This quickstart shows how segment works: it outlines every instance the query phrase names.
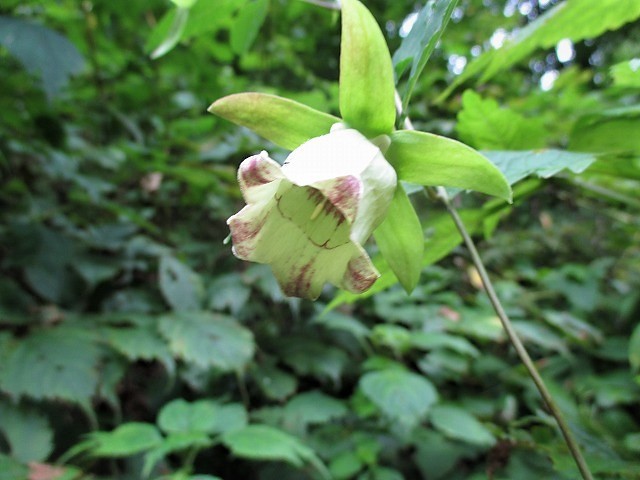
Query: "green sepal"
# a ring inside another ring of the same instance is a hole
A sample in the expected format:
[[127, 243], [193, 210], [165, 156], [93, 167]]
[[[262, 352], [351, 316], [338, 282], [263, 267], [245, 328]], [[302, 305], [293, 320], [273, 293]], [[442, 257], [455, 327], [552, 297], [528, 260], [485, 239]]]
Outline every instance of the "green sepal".
[[394, 127], [396, 115], [394, 97], [395, 93], [394, 76], [391, 58], [385, 39], [375, 19], [365, 6], [357, 0], [342, 0], [342, 27], [340, 69], [339, 104], [342, 117], [350, 127], [358, 129], [368, 137], [390, 133]]
[[398, 183], [394, 196], [388, 208], [387, 215], [382, 224], [375, 230], [374, 235], [377, 244], [383, 256], [407, 293], [411, 293], [419, 281], [422, 265], [422, 260], [424, 252], [424, 235], [420, 221], [402, 185]]
[[511, 202], [512, 192], [508, 182], [499, 169], [485, 157], [471, 147], [451, 139], [433, 134], [416, 131], [401, 130], [391, 133], [391, 144], [385, 156], [395, 169], [400, 180], [423, 185], [455, 187], [472, 190], [499, 197]]
[[266, 139], [288, 150], [293, 150], [308, 140], [329, 133], [331, 126], [341, 121], [340, 119], [289, 99], [273, 95], [253, 92], [248, 92], [226, 96], [213, 103], [207, 110], [212, 113], [241, 126], [247, 127]]

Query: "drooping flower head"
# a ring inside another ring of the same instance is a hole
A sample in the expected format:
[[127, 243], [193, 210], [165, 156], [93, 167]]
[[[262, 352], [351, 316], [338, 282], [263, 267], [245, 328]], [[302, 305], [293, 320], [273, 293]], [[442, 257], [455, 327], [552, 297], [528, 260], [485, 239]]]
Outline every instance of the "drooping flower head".
[[396, 172], [385, 159], [380, 149], [357, 131], [336, 126], [329, 134], [311, 139], [293, 151], [282, 166], [271, 159], [265, 151], [243, 160], [238, 172], [239, 185], [247, 205], [228, 220], [232, 235], [234, 255], [242, 259], [270, 265], [285, 295], [316, 299], [327, 282], [355, 293], [360, 293], [368, 289], [379, 276], [369, 257], [362, 246], [374, 230], [383, 220], [397, 184]]

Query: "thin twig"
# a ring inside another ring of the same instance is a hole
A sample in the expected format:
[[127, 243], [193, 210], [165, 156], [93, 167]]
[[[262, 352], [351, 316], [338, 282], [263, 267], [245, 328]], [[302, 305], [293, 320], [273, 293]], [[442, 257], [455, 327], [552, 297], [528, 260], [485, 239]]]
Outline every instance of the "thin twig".
[[[429, 198], [434, 198], [442, 202], [451, 216], [471, 255], [474, 264], [481, 278], [484, 288], [497, 315], [510, 341], [535, 384], [547, 407], [556, 420], [568, 447], [584, 480], [594, 480], [592, 475], [580, 449], [561, 411], [553, 399], [537, 369], [522, 342], [517, 334], [498, 297], [482, 260], [471, 237], [468, 232], [457, 210], [452, 204], [445, 189], [441, 187], [426, 187]], [[396, 107], [399, 117], [402, 117], [402, 102], [396, 91]], [[403, 117], [403, 126], [409, 130], [415, 130], [408, 116]]]

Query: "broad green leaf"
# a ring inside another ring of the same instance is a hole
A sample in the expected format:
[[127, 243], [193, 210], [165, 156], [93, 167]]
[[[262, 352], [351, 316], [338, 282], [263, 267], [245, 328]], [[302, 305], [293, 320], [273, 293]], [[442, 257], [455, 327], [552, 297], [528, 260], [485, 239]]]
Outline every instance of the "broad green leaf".
[[160, 288], [165, 299], [174, 311], [196, 311], [201, 309], [202, 299], [204, 292], [202, 282], [198, 274], [197, 274], [186, 265], [174, 257], [168, 256], [164, 256], [160, 258], [159, 269], [159, 280]]
[[[145, 453], [142, 474], [143, 478], [148, 478], [156, 464], [171, 453], [183, 451], [194, 451], [212, 446], [214, 442], [208, 435], [202, 432], [195, 432], [184, 432], [172, 433], [162, 440], [162, 442]], [[171, 480], [177, 480], [174, 475]], [[213, 479], [218, 477], [206, 477]], [[187, 477], [191, 479], [196, 477]]]
[[99, 348], [88, 331], [61, 326], [37, 331], [23, 338], [9, 355], [6, 362], [0, 370], [0, 389], [16, 397], [27, 396], [36, 399], [60, 399], [87, 405], [97, 389], [99, 377], [96, 373], [101, 357]]
[[640, 115], [638, 111], [623, 111], [619, 113], [612, 111], [585, 117], [576, 122], [570, 135], [569, 144], [569, 149], [577, 151], [600, 153], [640, 153], [640, 137], [637, 133], [640, 129]]
[[424, 235], [420, 221], [401, 183], [398, 183], [393, 199], [389, 206], [385, 220], [374, 232], [376, 243], [385, 259], [407, 293], [411, 293], [419, 281], [422, 265], [422, 260], [424, 252]]
[[125, 457], [134, 455], [158, 446], [162, 443], [162, 438], [159, 432], [155, 426], [147, 423], [130, 422], [122, 424], [114, 430], [110, 432], [95, 432], [90, 434], [89, 438], [85, 442], [90, 454], [99, 457]]
[[640, 2], [633, 0], [622, 1], [618, 0], [567, 0], [558, 4], [521, 29], [508, 35], [508, 39], [502, 47], [496, 50], [487, 51], [471, 63], [447, 90], [437, 100], [445, 99], [458, 85], [481, 73], [480, 82], [486, 82], [498, 73], [507, 69], [528, 57], [531, 53], [540, 48], [551, 48], [563, 39], [569, 39], [575, 42], [589, 38], [594, 38], [609, 30], [613, 30], [640, 17]]
[[211, 434], [217, 434], [245, 427], [247, 423], [247, 412], [241, 404], [233, 404], [221, 405], [209, 400], [201, 400], [191, 403], [180, 398], [165, 405], [159, 413], [157, 423], [164, 432], [174, 433], [201, 432]]
[[399, 80], [407, 69], [411, 67], [406, 86], [402, 95], [402, 102], [405, 110], [416, 83], [445, 29], [458, 0], [439, 0], [437, 1], [428, 1], [420, 11], [409, 33], [403, 40], [399, 48], [393, 55], [393, 61], [397, 80]]
[[640, 58], [636, 58], [628, 61], [619, 63], [611, 67], [610, 72], [615, 86], [633, 88], [640, 88]]
[[37, 411], [32, 409], [22, 408], [18, 406], [4, 401], [0, 401], [0, 431], [9, 444], [11, 455], [22, 462], [43, 461], [49, 456], [53, 449], [53, 432], [46, 417]]
[[501, 172], [493, 164], [477, 151], [457, 141], [445, 137], [423, 132], [403, 130], [391, 133], [392, 142], [385, 156], [394, 167], [400, 180], [423, 185], [440, 186], [450, 186], [477, 191], [502, 198], [511, 201], [512, 192], [509, 185]]
[[328, 472], [322, 462], [310, 448], [306, 446], [298, 439], [280, 430], [264, 425], [250, 425], [242, 429], [229, 432], [223, 436], [222, 441], [231, 451], [235, 455], [243, 458], [273, 461], [283, 461], [301, 468], [306, 464], [312, 464], [324, 478], [328, 477]]
[[[215, 33], [221, 30], [230, 28], [233, 23], [233, 16], [244, 4], [246, 0], [218, 0], [214, 2], [207, 0], [195, 0], [195, 2], [180, 2], [177, 7], [170, 10], [161, 18], [148, 37], [145, 47], [145, 51], [150, 52], [157, 50], [162, 43], [171, 36], [170, 32], [176, 26], [176, 18], [181, 10], [189, 10], [189, 15], [177, 41], [185, 40], [208, 33], [212, 41], [217, 46], [221, 45], [215, 41]], [[185, 3], [191, 3], [191, 5], [180, 5]]]
[[156, 330], [150, 326], [130, 326], [117, 328], [112, 327], [102, 330], [106, 343], [129, 359], [133, 361], [141, 359], [146, 360], [158, 360], [164, 363], [170, 363], [170, 353], [166, 343], [159, 335]]
[[390, 419], [410, 428], [415, 426], [422, 420], [438, 397], [436, 390], [428, 380], [421, 376], [407, 371], [396, 369], [369, 372], [361, 377], [359, 385], [365, 395]]
[[231, 29], [230, 42], [233, 51], [238, 54], [243, 54], [247, 52], [254, 42], [265, 19], [269, 8], [269, 0], [250, 0], [240, 9]]
[[429, 414], [429, 419], [435, 428], [446, 435], [447, 437], [476, 445], [486, 446], [490, 446], [497, 442], [495, 438], [487, 428], [483, 425], [472, 415], [460, 408], [449, 405], [436, 405]]
[[386, 41], [374, 17], [359, 0], [342, 0], [342, 29], [340, 63], [340, 77], [339, 100], [341, 114], [345, 122], [351, 127], [359, 130], [368, 137], [389, 133], [393, 130], [396, 116], [394, 96], [395, 90], [393, 68]]
[[484, 99], [472, 90], [466, 90], [462, 97], [462, 109], [458, 115], [458, 122], [456, 127], [461, 140], [477, 149], [498, 150], [520, 150], [540, 148], [545, 145], [547, 133], [542, 119], [538, 118], [529, 119], [515, 112], [505, 108], [501, 108], [495, 100], [489, 98]]
[[629, 361], [634, 371], [640, 371], [640, 324], [634, 330], [629, 341], [629, 349], [628, 353], [629, 357]]
[[177, 7], [184, 8], [190, 8], [195, 4], [197, 0], [171, 0]]
[[348, 412], [347, 408], [342, 401], [315, 390], [316, 391], [305, 392], [295, 396], [284, 407], [283, 413], [286, 424], [315, 424], [326, 423], [334, 419], [345, 416]]
[[296, 377], [272, 365], [260, 365], [252, 373], [254, 380], [258, 385], [264, 394], [270, 399], [282, 401], [294, 393], [298, 385]]
[[280, 358], [285, 363], [299, 376], [313, 376], [322, 380], [330, 379], [337, 385], [340, 381], [343, 373], [350, 361], [344, 350], [327, 344], [315, 338], [298, 336], [288, 336], [278, 340], [277, 345]]
[[521, 151], [482, 151], [483, 155], [489, 159], [504, 175], [510, 185], [514, 184], [527, 177], [533, 175], [543, 178], [549, 178], [566, 169], [574, 173], [581, 173], [589, 167], [597, 158], [593, 154], [572, 152], [550, 149]]
[[250, 92], [231, 95], [219, 99], [210, 106], [208, 111], [239, 125], [247, 127], [266, 139], [288, 150], [293, 150], [309, 139], [329, 133], [331, 126], [340, 122], [339, 118], [316, 110], [294, 101], [273, 95]]
[[0, 45], [5, 48], [23, 64], [27, 71], [39, 77], [47, 97], [51, 99], [59, 93], [61, 89], [68, 85], [71, 76], [80, 73], [84, 67], [85, 61], [78, 49], [64, 36], [46, 27], [16, 18], [4, 17], [0, 16]]
[[190, 9], [191, 5], [185, 6], [178, 5], [174, 16], [166, 37], [153, 51], [150, 56], [153, 60], [161, 57], [173, 49], [181, 39], [188, 21]]
[[411, 342], [414, 347], [429, 350], [444, 349], [448, 349], [469, 357], [476, 358], [481, 355], [480, 351], [470, 342], [466, 338], [445, 333], [439, 332], [413, 332], [411, 336]]
[[0, 452], [0, 480], [11, 480], [22, 479], [27, 478], [28, 472], [27, 467], [19, 462], [15, 459]]
[[231, 317], [203, 312], [181, 312], [173, 314], [162, 316], [159, 323], [160, 332], [166, 339], [172, 352], [178, 357], [189, 363], [193, 363], [204, 368], [215, 367], [225, 371], [238, 370], [244, 368], [253, 356], [255, 346], [253, 336], [250, 331], [243, 327]]

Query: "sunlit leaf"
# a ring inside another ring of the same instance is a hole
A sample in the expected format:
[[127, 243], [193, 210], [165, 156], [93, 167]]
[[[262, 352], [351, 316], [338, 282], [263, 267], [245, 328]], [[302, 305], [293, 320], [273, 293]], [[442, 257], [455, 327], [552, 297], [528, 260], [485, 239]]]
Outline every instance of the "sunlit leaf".
[[489, 98], [484, 99], [472, 90], [466, 90], [462, 97], [462, 109], [458, 114], [458, 121], [456, 128], [462, 141], [478, 149], [489, 150], [521, 150], [539, 148], [545, 146], [547, 133], [545, 129], [543, 120], [538, 118], [527, 118], [507, 108], [501, 108], [495, 100]]
[[340, 122], [339, 118], [316, 110], [297, 102], [273, 95], [258, 93], [241, 93], [224, 97], [216, 101], [209, 107], [208, 111], [239, 125], [247, 127], [268, 140], [286, 149], [293, 150], [311, 138], [327, 134], [333, 124]]
[[394, 167], [400, 180], [422, 185], [443, 186], [450, 186], [477, 191], [509, 200], [512, 194], [510, 187], [503, 175], [491, 162], [474, 149], [452, 139], [424, 132], [403, 130], [394, 132], [391, 136], [392, 142], [385, 156]]
[[122, 424], [114, 430], [110, 432], [95, 432], [91, 434], [86, 442], [90, 454], [99, 457], [124, 457], [131, 456], [158, 446], [162, 442], [162, 438], [159, 432], [155, 426], [147, 423], [130, 422]]
[[438, 99], [443, 99], [462, 83], [481, 73], [480, 82], [486, 82], [498, 73], [522, 61], [539, 48], [549, 48], [555, 46], [561, 39], [569, 39], [575, 42], [589, 38], [594, 38], [609, 30], [614, 30], [640, 16], [640, 3], [636, 1], [602, 0], [595, 3], [591, 0], [572, 0], [559, 3], [523, 28], [510, 35], [504, 45], [496, 50], [489, 50], [473, 61], [455, 81]]
[[458, 0], [441, 0], [433, 2], [429, 0], [420, 11], [408, 35], [403, 39], [399, 49], [393, 55], [393, 62], [397, 79], [401, 78], [406, 70], [411, 66], [407, 84], [402, 95], [403, 104], [405, 108], [422, 71], [441, 37], [445, 29]]
[[386, 41], [374, 17], [359, 0], [342, 0], [342, 28], [340, 66], [340, 111], [344, 120], [350, 127], [358, 129], [368, 137], [390, 133], [394, 126], [396, 116], [394, 99], [395, 91], [392, 63]]
[[640, 88], [640, 58], [636, 58], [628, 61], [619, 63], [611, 67], [610, 72], [614, 82], [614, 85], [621, 87], [634, 88]]
[[232, 48], [235, 53], [240, 54], [246, 53], [254, 42], [265, 19], [269, 8], [269, 0], [251, 0], [239, 10], [238, 14], [231, 29], [230, 42]]
[[401, 183], [399, 183], [395, 191], [393, 199], [389, 207], [385, 220], [374, 232], [376, 243], [385, 259], [408, 294], [414, 289], [418, 282], [422, 268], [422, 261], [424, 250], [424, 236], [420, 222], [414, 209]]

